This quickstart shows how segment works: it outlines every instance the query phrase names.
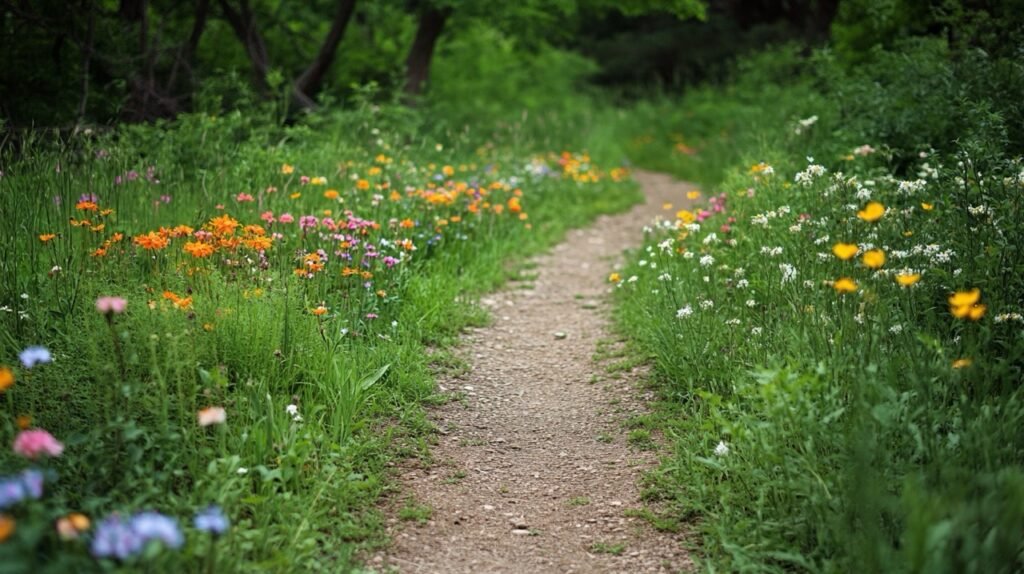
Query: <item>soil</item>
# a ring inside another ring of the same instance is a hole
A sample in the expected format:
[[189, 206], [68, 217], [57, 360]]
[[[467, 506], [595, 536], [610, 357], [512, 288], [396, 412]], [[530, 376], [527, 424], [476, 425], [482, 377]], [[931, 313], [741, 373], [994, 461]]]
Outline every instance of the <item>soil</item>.
[[408, 573], [675, 572], [693, 570], [685, 533], [659, 532], [634, 512], [645, 508], [638, 482], [643, 472], [656, 464], [656, 451], [629, 440], [624, 421], [645, 411], [652, 394], [639, 386], [644, 367], [630, 368], [612, 373], [594, 356], [599, 346], [607, 352], [616, 338], [610, 331], [609, 276], [624, 250], [640, 245], [643, 227], [659, 216], [669, 217], [687, 201], [685, 194], [693, 187], [659, 174], [636, 173], [647, 201], [626, 213], [601, 217], [588, 228], [571, 231], [566, 240], [535, 260], [537, 277], [482, 299], [494, 317], [493, 325], [467, 332], [460, 352], [471, 366], [468, 372], [441, 382], [441, 390], [461, 397], [433, 410], [432, 417], [440, 432], [429, 463], [409, 461], [400, 474], [401, 489], [392, 502], [388, 529], [394, 544], [368, 560], [368, 566], [376, 570]]

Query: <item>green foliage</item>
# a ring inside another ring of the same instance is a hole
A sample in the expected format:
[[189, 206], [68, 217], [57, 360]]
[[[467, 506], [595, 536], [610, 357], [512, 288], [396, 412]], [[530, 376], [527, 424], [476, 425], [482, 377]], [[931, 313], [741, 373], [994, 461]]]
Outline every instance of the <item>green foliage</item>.
[[[284, 126], [270, 104], [250, 113], [190, 114], [155, 125], [126, 125], [107, 133], [86, 133], [50, 143], [42, 131], [4, 151], [0, 195], [0, 224], [0, 364], [16, 366], [19, 351], [31, 344], [45, 344], [56, 358], [51, 364], [14, 368], [17, 381], [0, 396], [0, 440], [9, 446], [20, 431], [16, 417], [26, 415], [65, 444], [62, 456], [30, 462], [6, 449], [0, 456], [4, 477], [29, 466], [47, 471], [43, 499], [5, 504], [1, 511], [16, 527], [0, 548], [4, 572], [118, 569], [125, 571], [347, 571], [355, 567], [355, 551], [383, 543], [379, 515], [372, 505], [388, 485], [388, 462], [399, 453], [413, 452], [430, 428], [421, 406], [435, 397], [427, 348], [451, 345], [464, 327], [487, 320], [475, 298], [510, 277], [509, 260], [535, 253], [600, 213], [624, 209], [638, 197], [621, 170], [604, 171], [582, 155], [549, 155], [526, 129], [507, 126], [498, 140], [490, 130], [448, 131], [408, 108], [367, 104], [353, 111], [310, 116], [305, 122]], [[183, 524], [185, 543], [177, 552], [154, 546], [128, 561], [92, 560], [89, 549], [104, 516], [131, 516], [142, 510], [158, 510]], [[223, 508], [233, 525], [223, 537], [212, 537], [191, 527], [191, 516], [211, 503]], [[72, 541], [60, 540], [52, 524], [74, 511], [90, 516], [93, 528]], [[583, 146], [586, 130], [563, 125], [547, 134], [551, 141]], [[94, 301], [109, 294], [126, 299], [125, 313], [101, 314]], [[203, 425], [208, 406], [224, 408], [226, 422]], [[197, 256], [188, 250], [206, 245], [212, 253]]]
[[[716, 571], [770, 572], [811, 571], [1013, 572], [1023, 567], [1024, 548], [1016, 534], [1024, 525], [1021, 486], [1024, 443], [1015, 427], [1024, 414], [1019, 378], [1024, 367], [1024, 343], [1019, 326], [1024, 284], [1019, 248], [1024, 232], [1019, 222], [1023, 149], [1011, 126], [1018, 122], [1020, 69], [1015, 61], [973, 50], [961, 51], [937, 39], [912, 39], [875, 51], [859, 65], [841, 64], [827, 51], [805, 59], [786, 49], [743, 62], [730, 85], [693, 91], [678, 103], [643, 104], [635, 111], [647, 118], [670, 118], [655, 130], [650, 122], [625, 125], [634, 159], [696, 180], [716, 192], [696, 201], [676, 223], [655, 228], [622, 276], [638, 278], [619, 287], [619, 324], [655, 357], [656, 378], [669, 405], [664, 431], [674, 438], [674, 455], [648, 477], [651, 495], [668, 500], [680, 517], [697, 515], [704, 535], [706, 567]], [[955, 318], [948, 296], [979, 287], [985, 315], [976, 321]], [[881, 270], [870, 269], [860, 257], [843, 262], [830, 251], [840, 241], [887, 253]], [[857, 216], [870, 199], [888, 208], [875, 224]], [[856, 281], [856, 292], [840, 293], [834, 287], [842, 276]], [[901, 288], [895, 277], [920, 274], [919, 283]]]

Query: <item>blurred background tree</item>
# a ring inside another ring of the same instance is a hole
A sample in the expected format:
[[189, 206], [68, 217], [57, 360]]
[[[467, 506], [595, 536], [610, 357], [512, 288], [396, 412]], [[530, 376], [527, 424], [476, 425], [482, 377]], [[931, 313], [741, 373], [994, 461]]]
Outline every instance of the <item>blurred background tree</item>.
[[854, 62], [876, 45], [889, 45], [906, 35], [944, 36], [955, 46], [974, 47], [1005, 55], [1018, 51], [1022, 1], [887, 0], [879, 3], [860, 0], [526, 0], [522, 2], [489, 2], [482, 0], [312, 0], [300, 3], [272, 0], [5, 0], [0, 1], [0, 115], [8, 126], [72, 126], [120, 121], [149, 121], [214, 106], [233, 108], [269, 100], [286, 101], [290, 115], [321, 104], [344, 105], [361, 85], [375, 85], [377, 98], [415, 103], [425, 96], [433, 100], [471, 98], [495, 108], [554, 99], [594, 85], [630, 96], [649, 94], [652, 89], [676, 91], [701, 82], [722, 80], [737, 57], [786, 41], [815, 47], [830, 40], [841, 57]]

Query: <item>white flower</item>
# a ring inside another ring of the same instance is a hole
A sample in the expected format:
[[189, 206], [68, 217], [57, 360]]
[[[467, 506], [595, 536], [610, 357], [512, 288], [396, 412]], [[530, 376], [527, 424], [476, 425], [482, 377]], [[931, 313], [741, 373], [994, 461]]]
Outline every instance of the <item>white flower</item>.
[[677, 312], [676, 317], [681, 319], [689, 317], [693, 314], [693, 308], [689, 305], [684, 306], [686, 307], [680, 308]]
[[702, 242], [705, 245], [709, 245], [718, 242], [717, 234], [713, 232], [709, 234], [708, 235]]
[[239, 475], [244, 475], [248, 473], [248, 469], [244, 467], [239, 467], [235, 472]]
[[902, 324], [895, 324], [889, 328], [889, 332], [896, 335], [900, 334], [903, 330], [903, 328]]
[[751, 330], [751, 334], [757, 336], [761, 335], [762, 333], [762, 328], [760, 327], [753, 327]]
[[699, 262], [701, 266], [709, 266], [713, 264], [715, 260], [714, 260], [713, 256], [709, 255], [705, 255], [700, 258]]
[[726, 456], [729, 452], [729, 447], [724, 441], [720, 441], [716, 446], [713, 453], [717, 456], [722, 457]]
[[741, 279], [741, 280], [737, 282], [737, 288], [742, 289], [747, 288], [749, 285], [749, 281], [746, 279]]
[[726, 321], [724, 322], [728, 325], [739, 325], [741, 324], [741, 320], [737, 318], [733, 318]]
[[785, 284], [794, 280], [798, 273], [795, 267], [790, 264], [786, 263], [779, 264], [779, 268], [782, 273], [781, 283]]
[[686, 259], [691, 259], [694, 257], [694, 253], [690, 251], [687, 251], [683, 253], [683, 258]]
[[752, 299], [748, 299], [745, 303], [747, 307], [752, 308], [756, 306], [756, 300]]
[[714, 302], [711, 300], [702, 300], [700, 303], [700, 307], [705, 310], [710, 309], [714, 307]]
[[289, 404], [286, 408], [286, 412], [291, 416], [294, 422], [300, 422], [303, 420], [301, 416], [298, 411], [298, 406], [294, 404]]

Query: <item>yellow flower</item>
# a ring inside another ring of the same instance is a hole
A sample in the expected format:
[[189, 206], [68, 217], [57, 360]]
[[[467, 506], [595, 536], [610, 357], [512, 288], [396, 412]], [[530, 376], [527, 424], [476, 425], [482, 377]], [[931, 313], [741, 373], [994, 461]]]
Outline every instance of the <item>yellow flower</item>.
[[290, 198], [293, 199], [297, 199], [301, 197], [301, 193], [299, 192], [294, 192], [290, 194]]
[[78, 538], [81, 533], [87, 531], [90, 527], [90, 521], [84, 514], [78, 513], [72, 513], [57, 520], [56, 527], [59, 537], [63, 540], [73, 540]]
[[694, 190], [687, 193], [687, 198], [691, 200], [695, 200], [701, 197], [701, 192], [697, 190]]
[[877, 269], [882, 267], [886, 260], [885, 253], [879, 249], [873, 249], [864, 253], [862, 257], [862, 261], [864, 265], [872, 269]]
[[291, 165], [287, 164], [283, 164], [281, 167], [281, 173], [284, 174], [292, 174], [294, 171], [294, 167]]
[[44, 243], [48, 242], [55, 238], [57, 234], [42, 234], [38, 236], [40, 241]]
[[608, 278], [608, 281], [612, 283], [617, 283], [621, 281], [621, 275], [618, 273], [611, 273]]
[[685, 224], [693, 223], [696, 219], [696, 216], [691, 212], [687, 210], [681, 210], [676, 213], [676, 217]]
[[382, 171], [380, 167], [377, 166], [373, 166], [368, 169], [368, 175], [373, 176], [379, 175]]
[[847, 293], [851, 293], [857, 291], [858, 287], [855, 281], [849, 278], [844, 277], [836, 280], [833, 284], [833, 288], [840, 294]]
[[848, 243], [838, 243], [833, 246], [832, 251], [835, 256], [844, 261], [853, 258], [858, 253], [859, 249], [857, 245]]
[[920, 205], [923, 211], [931, 211], [934, 209], [934, 205], [930, 203], [924, 202], [923, 201]]
[[32, 416], [25, 414], [21, 414], [16, 419], [16, 426], [21, 430], [26, 430], [31, 426], [32, 422]]
[[445, 165], [442, 169], [442, 173], [447, 177], [452, 177], [450, 176], [454, 175], [455, 171], [453, 167], [449, 165]]
[[664, 204], [663, 202], [662, 209], [665, 210], [671, 210], [674, 204], [666, 202]]
[[958, 319], [966, 319], [974, 321], [980, 320], [985, 314], [988, 306], [978, 303], [980, 299], [980, 289], [974, 288], [969, 291], [959, 291], [950, 296], [948, 299], [951, 314]]
[[965, 358], [960, 358], [952, 362], [952, 369], [961, 369], [965, 367], [970, 366], [973, 362], [971, 358]]
[[885, 214], [885, 207], [881, 203], [872, 201], [867, 204], [863, 210], [858, 211], [857, 215], [861, 219], [868, 222], [874, 222], [880, 219]]
[[0, 392], [1, 392], [11, 387], [15, 382], [15, 376], [13, 372], [10, 368], [4, 366], [0, 368]]
[[915, 273], [905, 273], [901, 274], [897, 274], [895, 277], [896, 282], [902, 287], [909, 287], [917, 283], [920, 279], [922, 275]]

